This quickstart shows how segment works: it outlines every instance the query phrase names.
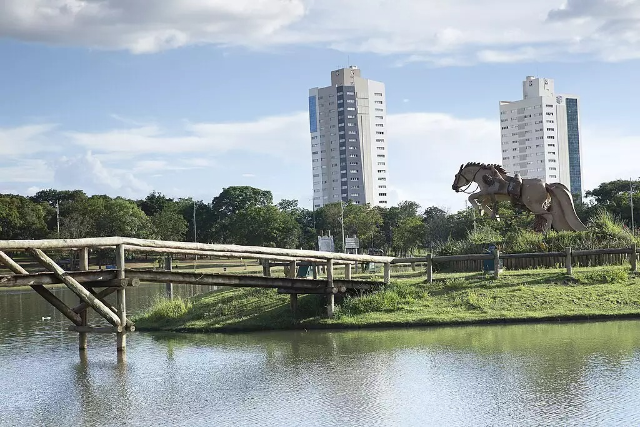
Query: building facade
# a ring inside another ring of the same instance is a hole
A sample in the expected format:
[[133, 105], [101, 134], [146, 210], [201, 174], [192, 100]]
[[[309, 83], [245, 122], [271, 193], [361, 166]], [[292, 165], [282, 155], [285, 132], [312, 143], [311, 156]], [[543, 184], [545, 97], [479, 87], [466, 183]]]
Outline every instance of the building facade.
[[350, 200], [357, 204], [369, 204], [375, 206], [387, 206], [388, 166], [385, 87], [383, 83], [362, 78], [360, 69], [354, 66], [331, 71], [331, 86], [309, 89], [309, 115], [313, 184], [313, 198], [314, 208], [318, 208], [327, 204]]
[[555, 93], [553, 79], [527, 76], [523, 83], [523, 99], [516, 101], [500, 101], [500, 112], [502, 165], [508, 172], [520, 174], [522, 178], [539, 178], [548, 183], [559, 182], [567, 186], [576, 199], [582, 199], [582, 160], [579, 104], [579, 96]]

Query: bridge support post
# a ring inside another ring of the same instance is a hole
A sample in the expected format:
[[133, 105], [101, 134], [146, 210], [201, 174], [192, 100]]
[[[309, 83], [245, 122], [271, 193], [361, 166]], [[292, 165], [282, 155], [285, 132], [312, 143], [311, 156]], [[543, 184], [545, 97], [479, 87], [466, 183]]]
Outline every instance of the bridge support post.
[[[80, 249], [79, 266], [80, 271], [89, 271], [89, 247], [85, 247]], [[85, 351], [88, 346], [88, 334], [85, 332], [79, 332], [79, 351]], [[88, 307], [83, 310], [79, 312], [81, 323], [79, 326], [84, 327], [88, 327]], [[79, 299], [80, 305], [84, 302], [81, 298]]]
[[433, 257], [432, 253], [428, 253], [427, 256], [427, 280], [429, 284], [433, 284], [433, 266], [432, 257]]
[[566, 271], [567, 275], [571, 276], [572, 274], [572, 252], [571, 247], [566, 247], [565, 250], [566, 253], [565, 262]]
[[499, 278], [500, 264], [499, 262], [500, 258], [500, 251], [496, 248], [493, 253], [494, 257], [494, 279], [498, 279]]
[[631, 271], [634, 272], [638, 272], [638, 259], [637, 248], [637, 244], [634, 243], [632, 246], [631, 251], [630, 257]]
[[[126, 351], [126, 297], [125, 288], [121, 287], [116, 291], [117, 301], [116, 306], [120, 323], [122, 326], [122, 332], [117, 332], [116, 341], [117, 339], [117, 351], [122, 352]], [[117, 278], [120, 279], [125, 279], [125, 249], [123, 244], [121, 244], [116, 247], [116, 256]]]
[[391, 265], [388, 261], [387, 263], [384, 263], [384, 282], [385, 284], [389, 284], [390, 282], [390, 277]]
[[347, 280], [351, 280], [352, 276], [352, 265], [350, 264], [345, 264], [345, 279]]
[[[290, 305], [293, 317], [295, 318], [297, 313], [298, 299], [298, 294], [294, 293], [290, 294]], [[294, 279], [296, 276], [296, 261], [290, 261], [289, 266], [289, 272], [288, 277]]]
[[[166, 290], [167, 298], [173, 300], [173, 283], [169, 282], [167, 282], [165, 286]], [[172, 271], [172, 255], [168, 253], [165, 259], [165, 270], [166, 270], [170, 272]]]
[[318, 279], [318, 272], [319, 266], [315, 263], [314, 262], [312, 266], [313, 272], [313, 279], [316, 280]]
[[[327, 268], [326, 267], [327, 273], [327, 288], [332, 290], [333, 287], [334, 271], [333, 267], [334, 263], [333, 259], [329, 259], [326, 264]], [[334, 313], [334, 295], [331, 291], [327, 296], [327, 317], [329, 318], [333, 317]]]

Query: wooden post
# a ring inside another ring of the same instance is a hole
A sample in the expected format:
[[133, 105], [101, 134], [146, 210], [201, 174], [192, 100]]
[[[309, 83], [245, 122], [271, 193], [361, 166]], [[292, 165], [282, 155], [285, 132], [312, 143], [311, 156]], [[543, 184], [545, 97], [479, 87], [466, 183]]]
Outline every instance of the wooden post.
[[565, 249], [566, 255], [565, 260], [566, 274], [570, 276], [572, 275], [572, 252], [571, 247], [566, 247]]
[[432, 253], [428, 253], [427, 256], [427, 262], [426, 260], [427, 266], [427, 280], [429, 284], [432, 284], [433, 280], [433, 266], [432, 257], [433, 257]]
[[[172, 272], [172, 255], [168, 253], [165, 259], [165, 270]], [[167, 282], [165, 286], [166, 290], [167, 297], [172, 300], [173, 300], [173, 283], [169, 282]]]
[[416, 264], [417, 263], [413, 262], [412, 261], [411, 266], [412, 271], [416, 271]]
[[498, 279], [499, 277], [499, 271], [500, 267], [499, 260], [500, 260], [499, 256], [500, 252], [499, 249], [495, 248], [494, 251], [494, 279]]
[[271, 265], [269, 260], [265, 260], [265, 265], [264, 269], [265, 277], [271, 277]]
[[[116, 306], [120, 323], [123, 327], [122, 332], [117, 332], [117, 352], [124, 352], [126, 349], [126, 299], [125, 288], [123, 287], [116, 290], [117, 301]], [[123, 244], [121, 244], [116, 247], [116, 256], [117, 278], [121, 279], [125, 278], [125, 249]]]
[[[352, 265], [350, 264], [346, 264], [345, 267], [345, 279], [347, 280], [351, 280], [352, 278]], [[356, 264], [357, 266], [357, 263]]]
[[[295, 318], [297, 312], [298, 298], [298, 294], [293, 293], [291, 294], [290, 295], [290, 305], [293, 317]], [[296, 261], [290, 261], [289, 264], [289, 272], [288, 277], [294, 279], [296, 276]]]
[[384, 264], [384, 282], [385, 284], [389, 284], [390, 282], [390, 276], [391, 264], [387, 262], [385, 263]]
[[[329, 259], [326, 264], [327, 276], [327, 288], [332, 290], [333, 286], [333, 277], [334, 273], [333, 266], [334, 262], [333, 259]], [[329, 318], [333, 317], [334, 311], [334, 296], [333, 291], [327, 295], [327, 317]]]
[[316, 280], [318, 279], [318, 269], [319, 269], [318, 265], [314, 263], [312, 266], [313, 272], [313, 279]]
[[637, 244], [633, 243], [630, 251], [630, 255], [629, 259], [631, 266], [631, 271], [634, 272], [638, 272], [638, 263]]
[[[80, 250], [79, 269], [81, 271], [89, 271], [89, 247], [85, 247]], [[79, 332], [79, 350], [84, 351], [87, 349], [88, 343], [88, 334], [85, 332]], [[84, 327], [88, 327], [88, 310], [84, 308], [79, 314], [81, 319], [81, 324], [78, 326]], [[84, 303], [82, 299], [80, 299], [80, 303]]]

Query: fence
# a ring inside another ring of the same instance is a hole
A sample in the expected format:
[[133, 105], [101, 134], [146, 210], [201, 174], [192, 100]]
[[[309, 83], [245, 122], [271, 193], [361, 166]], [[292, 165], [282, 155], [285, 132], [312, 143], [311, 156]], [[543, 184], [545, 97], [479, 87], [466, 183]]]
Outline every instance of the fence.
[[591, 250], [573, 250], [568, 246], [564, 252], [546, 252], [534, 253], [502, 254], [499, 250], [495, 250], [491, 253], [443, 256], [434, 256], [428, 253], [426, 257], [396, 258], [391, 263], [395, 265], [410, 264], [415, 267], [416, 264], [426, 264], [428, 282], [432, 282], [434, 268], [439, 271], [458, 272], [470, 272], [486, 270], [485, 261], [491, 261], [493, 275], [498, 278], [501, 268], [513, 270], [543, 267], [563, 267], [567, 270], [567, 274], [572, 274], [572, 267], [586, 266], [622, 265], [628, 262], [634, 272], [638, 272], [638, 252], [637, 245], [627, 248], [599, 249]]

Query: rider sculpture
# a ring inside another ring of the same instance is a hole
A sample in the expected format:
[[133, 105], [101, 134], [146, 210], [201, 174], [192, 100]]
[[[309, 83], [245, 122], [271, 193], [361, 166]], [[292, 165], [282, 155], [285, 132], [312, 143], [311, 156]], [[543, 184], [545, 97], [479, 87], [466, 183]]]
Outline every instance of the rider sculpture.
[[[586, 229], [575, 213], [572, 197], [567, 187], [559, 183], [546, 184], [540, 179], [535, 178], [523, 179], [517, 174], [511, 176], [499, 165], [470, 162], [461, 166], [454, 179], [452, 189], [457, 192], [465, 192], [474, 183], [478, 185], [478, 191], [471, 194], [468, 199], [472, 206], [480, 211], [480, 214], [485, 213], [499, 220], [498, 215], [498, 201], [510, 201], [514, 207], [528, 210], [536, 215], [536, 227], [546, 232], [552, 228], [558, 231], [582, 231]], [[493, 209], [488, 207], [489, 201]]]

